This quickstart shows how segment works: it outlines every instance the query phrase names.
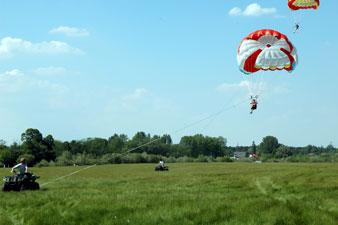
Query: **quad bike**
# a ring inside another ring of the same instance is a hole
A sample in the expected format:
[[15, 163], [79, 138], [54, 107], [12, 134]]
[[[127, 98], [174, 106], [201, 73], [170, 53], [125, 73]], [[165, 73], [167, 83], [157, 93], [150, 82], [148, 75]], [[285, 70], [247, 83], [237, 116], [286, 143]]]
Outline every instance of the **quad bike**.
[[36, 190], [40, 189], [39, 183], [36, 182], [36, 180], [40, 177], [30, 173], [27, 173], [23, 174], [16, 174], [12, 176], [5, 176], [3, 179], [4, 182], [2, 190], [6, 192], [9, 191], [13, 191], [32, 190]]
[[157, 165], [155, 168], [155, 171], [168, 171], [169, 170], [168, 166]]

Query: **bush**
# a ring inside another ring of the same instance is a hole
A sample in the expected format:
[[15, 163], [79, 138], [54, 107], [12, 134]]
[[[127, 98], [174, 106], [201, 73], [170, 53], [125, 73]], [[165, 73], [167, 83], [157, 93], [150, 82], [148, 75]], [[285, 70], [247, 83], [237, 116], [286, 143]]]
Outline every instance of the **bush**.
[[157, 163], [161, 160], [159, 159], [164, 159], [162, 160], [166, 161], [165, 158], [160, 156], [160, 155], [149, 154], [147, 155], [146, 156], [146, 162], [149, 163]]
[[46, 160], [44, 159], [42, 160], [38, 163], [35, 165], [38, 167], [48, 167], [49, 166], [49, 162]]
[[111, 153], [111, 158], [109, 159], [109, 163], [115, 164], [119, 164], [122, 163], [122, 155], [118, 153], [113, 153], [112, 155]]
[[165, 162], [170, 163], [176, 163], [176, 158], [174, 157], [169, 157], [165, 159]]
[[129, 154], [128, 157], [129, 163], [144, 163], [148, 162], [146, 160], [146, 155], [142, 153], [143, 154], [137, 153], [131, 153], [133, 154]]
[[58, 156], [56, 160], [56, 165], [59, 166], [66, 166], [73, 165], [74, 163], [72, 155], [69, 151], [65, 151], [61, 154], [63, 155]]
[[180, 162], [183, 163], [188, 162], [192, 162], [195, 160], [193, 158], [185, 156], [177, 158], [176, 162]]
[[73, 159], [74, 164], [79, 165], [91, 165], [97, 163], [97, 160], [94, 155], [83, 153], [81, 154], [79, 153], [72, 157]]
[[225, 156], [223, 157], [218, 157], [214, 160], [217, 162], [234, 162], [234, 160], [229, 157]]

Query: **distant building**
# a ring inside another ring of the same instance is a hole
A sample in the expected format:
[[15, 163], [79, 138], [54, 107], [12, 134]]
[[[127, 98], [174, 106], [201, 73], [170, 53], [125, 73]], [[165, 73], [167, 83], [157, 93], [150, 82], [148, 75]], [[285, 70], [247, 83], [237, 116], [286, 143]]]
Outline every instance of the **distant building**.
[[246, 154], [248, 153], [245, 152], [235, 151], [234, 153], [234, 157], [232, 158], [237, 159], [241, 159], [246, 158]]

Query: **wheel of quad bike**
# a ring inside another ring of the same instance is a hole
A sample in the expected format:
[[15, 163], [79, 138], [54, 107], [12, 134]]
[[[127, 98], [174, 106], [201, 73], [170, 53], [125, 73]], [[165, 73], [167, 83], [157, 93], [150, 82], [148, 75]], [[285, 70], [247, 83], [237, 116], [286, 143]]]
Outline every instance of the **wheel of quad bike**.
[[19, 187], [19, 191], [23, 191], [27, 189], [27, 187], [23, 184], [22, 183]]
[[39, 183], [35, 182], [33, 183], [31, 183], [31, 188], [30, 186], [31, 190], [39, 190], [40, 188]]
[[10, 186], [8, 184], [4, 184], [2, 188], [2, 191], [6, 192], [10, 191]]

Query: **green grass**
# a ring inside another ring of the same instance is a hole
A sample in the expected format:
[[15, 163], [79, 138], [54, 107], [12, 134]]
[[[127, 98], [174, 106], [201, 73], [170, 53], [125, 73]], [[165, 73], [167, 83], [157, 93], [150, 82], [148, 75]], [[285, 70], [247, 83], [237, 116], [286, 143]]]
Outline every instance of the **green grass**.
[[[154, 165], [146, 164], [115, 165], [97, 166], [45, 186], [39, 191], [0, 193], [0, 225], [21, 224], [61, 225], [124, 224], [142, 225], [159, 224], [187, 225], [204, 224], [264, 224], [271, 225], [294, 224], [298, 225], [305, 224], [329, 225], [338, 223], [338, 164], [269, 164], [239, 163], [193, 163], [179, 164], [169, 164], [170, 172], [154, 172]], [[41, 176], [38, 183], [42, 184], [53, 180], [60, 176], [68, 174], [83, 167], [51, 167], [47, 168], [32, 168], [33, 172]], [[0, 176], [9, 175], [8, 169], [0, 169]]]

